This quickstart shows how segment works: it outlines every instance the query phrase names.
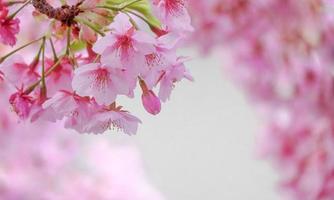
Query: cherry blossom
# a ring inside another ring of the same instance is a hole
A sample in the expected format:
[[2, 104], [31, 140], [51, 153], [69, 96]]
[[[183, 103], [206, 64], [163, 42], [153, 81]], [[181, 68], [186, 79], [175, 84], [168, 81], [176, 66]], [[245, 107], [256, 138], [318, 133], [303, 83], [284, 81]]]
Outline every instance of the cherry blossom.
[[84, 96], [93, 96], [97, 103], [103, 105], [108, 105], [112, 104], [115, 100], [117, 95], [124, 94], [122, 95], [127, 95], [131, 93], [135, 86], [135, 82], [131, 83], [132, 80], [134, 80], [131, 73], [117, 67], [120, 63], [116, 61], [112, 62], [116, 67], [102, 66], [98, 63], [93, 63], [82, 66], [75, 70], [75, 74], [72, 83], [72, 87], [79, 95]]
[[169, 98], [175, 83], [182, 80], [184, 78], [185, 78], [191, 81], [193, 80], [193, 78], [189, 73], [185, 67], [184, 62], [188, 59], [186, 58], [179, 57], [174, 60], [173, 64], [168, 67], [168, 68], [164, 70], [160, 77], [160, 86], [159, 95], [160, 99], [164, 102]]
[[35, 70], [34, 66], [30, 65], [30, 66], [25, 63], [23, 59], [20, 55], [16, 55], [7, 60], [1, 65], [0, 69], [4, 75], [7, 81], [14, 85], [15, 87], [19, 87], [28, 86], [32, 84], [38, 80], [39, 79], [39, 75]]
[[28, 118], [31, 110], [31, 108], [34, 102], [33, 98], [31, 96], [24, 94], [24, 92], [23, 91], [19, 91], [15, 93], [9, 98], [10, 105], [11, 104], [14, 111], [19, 117], [19, 118], [23, 120]]
[[[166, 102], [175, 83], [189, 77], [183, 63], [176, 64], [179, 57], [176, 52], [188, 32], [172, 29], [169, 24], [169, 19], [159, 20], [151, 8], [149, 1], [108, 1], [93, 0], [83, 1], [71, 0], [62, 5], [58, 2], [42, 0], [32, 0], [1, 3], [0, 10], [0, 31], [0, 39], [6, 37], [5, 44], [14, 45], [19, 31], [19, 21], [22, 30], [29, 32], [29, 35], [20, 34], [19, 43], [15, 48], [9, 49], [7, 53], [1, 52], [0, 61], [0, 67], [1, 81], [10, 83], [15, 89], [10, 100], [12, 109], [18, 114], [21, 120], [25, 120], [35, 123], [46, 120], [52, 122], [63, 121], [65, 128], [76, 130], [80, 133], [92, 133], [99, 134], [109, 130], [122, 131], [129, 135], [135, 134], [141, 121], [120, 105], [119, 100], [120, 95], [134, 100], [136, 95], [136, 89], [141, 81], [145, 81], [147, 88], [143, 93], [143, 106], [150, 113], [156, 115], [161, 111], [161, 101]], [[152, 91], [159, 86], [165, 91], [163, 99]], [[186, 10], [182, 3], [180, 8], [186, 15]], [[34, 27], [39, 27], [39, 30], [29, 31]], [[171, 18], [174, 24], [178, 18]], [[181, 17], [179, 23], [183, 23]]]
[[20, 20], [17, 18], [10, 17], [8, 14], [9, 11], [2, 1], [0, 1], [0, 42], [6, 45], [14, 46], [16, 43], [16, 34], [18, 34], [20, 30], [19, 26]]
[[125, 111], [119, 110], [103, 110], [103, 111], [96, 113], [93, 115], [93, 119], [87, 126], [88, 132], [91, 132], [96, 134], [103, 133], [107, 130], [110, 129], [118, 129], [129, 135], [133, 135], [137, 132], [138, 124], [142, 122], [139, 119]]
[[99, 40], [94, 46], [93, 50], [97, 53], [101, 54], [101, 62], [107, 64], [112, 64], [116, 58], [120, 59], [123, 65], [129, 69], [135, 72], [140, 71], [140, 69], [134, 69], [133, 70], [134, 66], [139, 66], [145, 62], [145, 55], [150, 54], [154, 52], [154, 46], [155, 41], [153, 37], [142, 31], [138, 30], [130, 23], [129, 18], [124, 14], [120, 14], [115, 17], [115, 22], [110, 25], [110, 27], [112, 30], [111, 34]]
[[168, 30], [180, 32], [189, 31], [193, 31], [193, 28], [191, 24], [191, 19], [186, 8], [186, 0], [153, 0], [153, 5], [156, 9], [156, 11], [158, 14], [160, 18], [166, 25], [166, 29]]
[[[81, 199], [85, 200], [96, 199], [153, 200], [162, 200], [163, 198], [159, 191], [154, 188], [146, 177], [141, 157], [137, 149], [131, 145], [113, 145], [103, 138], [97, 138], [84, 143], [84, 139], [68, 130], [63, 129], [61, 124], [52, 124], [39, 122], [35, 123], [17, 123], [17, 118], [14, 113], [8, 110], [9, 103], [7, 99], [1, 97], [0, 102], [0, 156], [1, 160], [0, 167], [1, 186], [0, 199], [62, 199], [66, 200], [75, 199]], [[13, 89], [7, 85], [6, 82], [1, 82], [0, 86], [1, 95], [8, 97]], [[63, 105], [56, 106], [59, 110], [66, 105], [66, 100]], [[65, 96], [65, 91], [61, 94]], [[68, 101], [70, 97], [66, 97]]]

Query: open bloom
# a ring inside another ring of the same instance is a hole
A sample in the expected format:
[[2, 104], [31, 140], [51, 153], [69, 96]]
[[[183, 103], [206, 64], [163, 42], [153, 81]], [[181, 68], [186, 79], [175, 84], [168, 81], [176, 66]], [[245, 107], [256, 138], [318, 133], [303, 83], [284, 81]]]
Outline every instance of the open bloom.
[[153, 4], [156, 9], [157, 14], [167, 27], [165, 27], [169, 30], [172, 30], [177, 32], [192, 31], [193, 31], [193, 27], [191, 25], [191, 19], [186, 8], [186, 0], [153, 0]]
[[65, 118], [65, 127], [70, 129], [74, 129], [80, 133], [86, 133], [86, 125], [91, 119], [93, 112], [95, 112], [95, 104], [92, 104], [90, 99], [78, 96], [74, 93], [66, 91], [59, 91], [50, 99], [46, 101], [43, 105], [44, 110], [41, 115], [41, 117], [47, 120], [52, 121], [56, 121]]
[[[108, 105], [114, 102], [117, 95], [130, 95], [135, 86], [134, 80], [128, 72], [124, 69], [115, 68], [97, 63], [93, 63], [82, 66], [75, 70], [75, 74], [72, 83], [72, 87], [79, 95], [84, 96], [90, 96], [94, 98], [98, 104], [104, 105]], [[118, 66], [116, 62], [112, 63], [116, 66]]]
[[88, 123], [86, 128], [87, 132], [97, 134], [103, 133], [109, 129], [114, 129], [123, 131], [125, 134], [132, 135], [136, 134], [138, 126], [138, 124], [142, 122], [136, 117], [125, 111], [117, 110], [106, 110], [99, 112], [96, 113], [92, 116], [92, 120]]
[[27, 87], [31, 84], [37, 81], [39, 77], [38, 73], [35, 71], [34, 67], [31, 66], [25, 63], [23, 59], [24, 58], [19, 55], [15, 55], [1, 64], [0, 65], [0, 69], [3, 73], [7, 81], [8, 81], [15, 86], [19, 88], [23, 86]]
[[128, 17], [124, 14], [120, 13], [115, 17], [114, 21], [111, 25], [112, 30], [110, 34], [102, 38], [95, 43], [93, 50], [97, 53], [102, 55], [101, 62], [108, 64], [112, 64], [115, 58], [120, 59], [123, 65], [124, 65], [133, 71], [136, 72], [140, 71], [140, 67], [145, 61], [145, 55], [153, 53], [155, 49], [153, 45], [154, 45], [155, 41], [153, 37], [142, 31], [136, 29], [130, 22]]
[[[19, 30], [19, 21], [15, 16], [21, 17], [20, 28], [32, 34], [20, 34], [23, 39], [20, 46], [14, 49], [10, 49], [0, 57], [0, 82], [9, 83], [22, 92], [12, 96], [11, 102], [15, 111], [19, 116], [32, 122], [44, 119], [53, 122], [61, 120], [65, 123], [65, 128], [73, 129], [80, 133], [101, 133], [109, 129], [118, 129], [132, 136], [136, 132], [139, 120], [120, 106], [116, 107], [119, 95], [134, 98], [134, 90], [140, 80], [144, 81], [147, 87], [142, 97], [144, 107], [150, 114], [158, 114], [161, 109], [160, 97], [153, 92], [162, 80], [167, 79], [166, 74], [174, 64], [175, 58], [168, 55], [176, 55], [176, 46], [179, 40], [185, 37], [167, 26], [164, 21], [159, 21], [151, 9], [149, 1], [139, 1], [69, 0], [64, 3], [45, 0], [17, 1], [11, 1], [4, 4], [0, 1], [0, 43], [14, 45], [16, 41], [15, 36]], [[29, 65], [24, 60], [33, 58]], [[179, 81], [174, 78], [173, 83]], [[35, 26], [40, 28], [35, 30]], [[31, 13], [33, 8], [33, 17]]]
[[79, 107], [78, 104], [79, 98], [75, 98], [75, 95], [69, 92], [65, 91], [59, 91], [50, 99], [44, 102], [42, 106], [46, 114], [42, 115], [45, 117], [49, 120], [54, 121], [63, 119], [63, 117], [71, 115]]
[[163, 71], [160, 78], [160, 83], [159, 98], [164, 102], [168, 100], [169, 98], [175, 83], [182, 80], [184, 78], [189, 79], [187, 80], [193, 81], [193, 78], [185, 67], [184, 63], [186, 59], [181, 57], [180, 58], [176, 58], [176, 59], [173, 64]]

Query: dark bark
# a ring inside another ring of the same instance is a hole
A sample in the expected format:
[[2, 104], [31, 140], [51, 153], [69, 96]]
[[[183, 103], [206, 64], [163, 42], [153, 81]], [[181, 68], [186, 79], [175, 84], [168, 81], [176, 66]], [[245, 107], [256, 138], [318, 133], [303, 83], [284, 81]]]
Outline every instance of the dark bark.
[[51, 5], [45, 0], [32, 0], [32, 3], [36, 10], [43, 14], [44, 14], [50, 18], [55, 19], [62, 22], [62, 23], [68, 25], [66, 26], [71, 26], [74, 22], [74, 18], [81, 12], [79, 6], [80, 6], [82, 2], [72, 6], [65, 5], [61, 7], [57, 8], [55, 8]]

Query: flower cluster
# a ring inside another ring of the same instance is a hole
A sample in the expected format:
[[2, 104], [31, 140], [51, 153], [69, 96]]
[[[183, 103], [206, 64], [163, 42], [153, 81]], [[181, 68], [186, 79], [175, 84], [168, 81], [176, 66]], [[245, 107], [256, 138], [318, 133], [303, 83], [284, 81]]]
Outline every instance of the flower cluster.
[[[186, 58], [177, 55], [176, 51], [180, 42], [185, 38], [192, 29], [189, 16], [185, 7], [185, 2], [177, 0], [163, 0], [150, 2], [146, 0], [101, 0], [71, 1], [58, 7], [53, 7], [59, 2], [52, 2], [41, 0], [29, 0], [25, 2], [0, 3], [0, 37], [4, 44], [15, 45], [15, 36], [19, 31], [19, 20], [14, 17], [20, 14], [27, 16], [26, 21], [34, 21], [41, 31], [37, 37], [25, 44], [0, 57], [0, 66], [1, 78], [16, 88], [16, 92], [9, 98], [12, 108], [21, 120], [29, 120], [33, 122], [40, 120], [56, 121], [64, 119], [66, 128], [74, 129], [81, 133], [102, 133], [109, 129], [116, 129], [130, 135], [135, 134], [140, 120], [125, 110], [117, 101], [119, 96], [134, 97], [137, 83], [142, 90], [142, 104], [148, 113], [155, 115], [161, 111], [161, 103], [168, 100], [176, 83], [185, 78], [191, 80], [191, 76], [184, 65]], [[23, 48], [31, 48], [30, 52], [35, 52], [30, 63], [26, 63], [26, 59], [20, 53]], [[18, 10], [7, 17], [8, 6]]]
[[[75, 134], [69, 134], [70, 131], [64, 131], [60, 124], [26, 123], [17, 124], [15, 114], [6, 110], [10, 103], [3, 97], [0, 101], [0, 172], [0, 199], [10, 200], [13, 199], [42, 199], [53, 200], [60, 199], [65, 200], [80, 199], [84, 200], [97, 199], [136, 200], [144, 199], [147, 200], [158, 200], [163, 199], [160, 193], [153, 188], [146, 178], [138, 152], [134, 147], [128, 146], [117, 146], [109, 144], [104, 138], [97, 138], [88, 142], [82, 142], [82, 138]], [[10, 89], [4, 83], [0, 83], [0, 91], [2, 95], [7, 96]]]
[[294, 199], [321, 200], [334, 199], [334, 150], [334, 79], [332, 67], [334, 63], [333, 50], [334, 45], [333, 34], [334, 27], [333, 14], [333, 2], [329, 1], [315, 0], [296, 1], [292, 0], [270, 0], [262, 1], [240, 0], [216, 0], [204, 1], [192, 0], [190, 9], [196, 31], [191, 42], [200, 46], [202, 51], [206, 53], [217, 47], [226, 47], [225, 53], [232, 57], [232, 65], [228, 66], [228, 70], [238, 85], [243, 88], [265, 119], [265, 125], [263, 133], [259, 136], [259, 147], [263, 156], [271, 160], [282, 174], [282, 189]]
[[[98, 138], [90, 139], [88, 143], [82, 136], [75, 134], [69, 134], [73, 131], [63, 129], [60, 123], [49, 123], [41, 121], [34, 123], [17, 123], [17, 113], [9, 111], [10, 103], [7, 99], [17, 99], [14, 97], [10, 98], [13, 88], [10, 81], [4, 81], [3, 74], [1, 71], [0, 76], [0, 161], [0, 199], [10, 200], [19, 199], [39, 199], [53, 200], [60, 199], [64, 200], [81, 199], [85, 200], [96, 199], [137, 200], [143, 199], [148, 200], [158, 200], [163, 199], [162, 195], [153, 187], [147, 179], [143, 167], [138, 150], [130, 145], [119, 145], [111, 144], [104, 138]], [[28, 98], [26, 95], [21, 98]], [[4, 49], [0, 49], [1, 54]], [[15, 66], [14, 70], [20, 66]], [[22, 114], [27, 114], [25, 110]]]

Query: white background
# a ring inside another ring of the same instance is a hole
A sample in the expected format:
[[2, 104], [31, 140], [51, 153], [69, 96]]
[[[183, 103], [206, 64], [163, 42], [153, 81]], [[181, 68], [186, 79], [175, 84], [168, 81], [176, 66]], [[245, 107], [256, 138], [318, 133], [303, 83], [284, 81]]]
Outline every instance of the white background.
[[[137, 136], [128, 137], [118, 133], [113, 132], [109, 134], [108, 139], [116, 143], [131, 143], [138, 146], [142, 154], [148, 176], [155, 187], [161, 191], [167, 200], [275, 200], [280, 199], [275, 188], [277, 179], [275, 172], [267, 162], [257, 159], [255, 152], [255, 135], [261, 126], [252, 107], [246, 100], [239, 89], [234, 86], [223, 69], [221, 60], [216, 56], [208, 58], [191, 60], [187, 65], [195, 79], [194, 83], [183, 81], [176, 86], [170, 101], [163, 105], [163, 111], [157, 116], [151, 116], [145, 112], [138, 97], [136, 102], [124, 100], [125, 108], [142, 119], [143, 123], [140, 127]], [[86, 136], [92, 139], [97, 136]]]

